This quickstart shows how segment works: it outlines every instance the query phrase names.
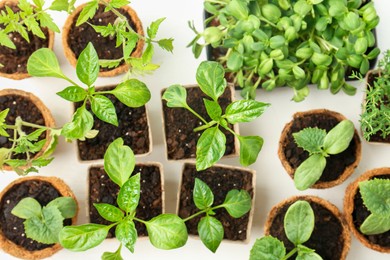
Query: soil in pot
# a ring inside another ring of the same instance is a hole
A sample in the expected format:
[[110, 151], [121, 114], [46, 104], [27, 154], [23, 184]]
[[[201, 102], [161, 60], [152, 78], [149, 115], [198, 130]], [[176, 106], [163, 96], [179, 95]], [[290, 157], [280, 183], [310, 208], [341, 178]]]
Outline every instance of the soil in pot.
[[[37, 259], [49, 256], [57, 251], [61, 248], [58, 244], [43, 244], [26, 237], [23, 224], [24, 220], [15, 216], [11, 213], [12, 209], [24, 198], [31, 197], [35, 199], [43, 206], [47, 205], [49, 202], [58, 197], [65, 196], [69, 196], [75, 198], [67, 185], [60, 179], [53, 177], [35, 177], [27, 177], [19, 179], [8, 185], [1, 194], [0, 209], [0, 232], [2, 236], [0, 243], [3, 249], [7, 252], [15, 256], [27, 259]], [[72, 219], [64, 219], [64, 225], [71, 225], [76, 223], [76, 217]]]
[[[178, 215], [183, 219], [188, 217], [199, 211], [196, 207], [193, 201], [193, 190], [196, 178], [200, 179], [208, 185], [214, 194], [214, 205], [219, 205], [223, 203], [228, 192], [233, 189], [244, 190], [248, 191], [252, 199], [252, 206], [253, 208], [254, 192], [254, 172], [241, 168], [237, 168], [222, 166], [213, 166], [203, 171], [197, 171], [195, 165], [191, 163], [185, 163], [183, 168], [181, 184], [179, 194]], [[233, 240], [239, 240], [244, 241], [249, 238], [248, 232], [250, 228], [252, 210], [240, 218], [234, 219], [236, 218], [231, 217], [225, 209], [219, 209], [215, 211], [216, 215], [213, 216], [223, 223], [222, 224], [224, 228], [224, 239]], [[188, 233], [194, 235], [198, 235], [197, 226], [200, 220], [205, 215], [203, 214], [186, 222]]]
[[[40, 125], [54, 126], [54, 120], [51, 115], [48, 109], [44, 105], [37, 97], [30, 93], [18, 90], [10, 89], [5, 89], [0, 92], [0, 111], [10, 108], [5, 121], [6, 124], [14, 124], [17, 117], [21, 117], [24, 121]], [[0, 136], [0, 147], [11, 148], [12, 144], [13, 143], [9, 142], [7, 137]], [[14, 155], [11, 157], [14, 159], [27, 159], [25, 152], [20, 154]], [[23, 131], [27, 134], [29, 134], [36, 130], [35, 128], [27, 127], [22, 127]], [[38, 140], [42, 140], [46, 137], [46, 133], [42, 133]], [[7, 133], [11, 136], [13, 136], [13, 130], [8, 128]]]
[[358, 240], [366, 246], [376, 251], [390, 253], [390, 231], [381, 234], [373, 235], [366, 235], [360, 232], [360, 227], [364, 221], [371, 213], [364, 204], [361, 194], [359, 191], [359, 183], [366, 180], [370, 180], [375, 178], [380, 179], [390, 179], [390, 168], [378, 168], [366, 172], [347, 187], [344, 203], [344, 210], [347, 222], [352, 232]]
[[[136, 217], [145, 220], [149, 220], [158, 215], [163, 214], [163, 192], [161, 167], [157, 164], [140, 164], [136, 164], [133, 174], [137, 173], [141, 173], [141, 193], [139, 205], [136, 211]], [[90, 168], [89, 173], [89, 212], [90, 222], [100, 224], [106, 225], [111, 223], [99, 216], [99, 214], [93, 204], [94, 203], [107, 203], [113, 205], [118, 206], [116, 202], [119, 190], [119, 186], [109, 179], [102, 166], [95, 166]], [[145, 225], [136, 221], [135, 225], [139, 236], [147, 236], [147, 231]], [[107, 237], [115, 237], [114, 229], [111, 229]]]
[[[94, 124], [93, 128], [99, 131], [98, 135], [94, 138], [88, 139], [84, 141], [77, 141], [79, 156], [80, 160], [85, 161], [104, 159], [104, 154], [110, 143], [114, 141], [117, 137], [122, 137], [125, 145], [130, 146], [136, 156], [149, 153], [151, 149], [151, 139], [147, 113], [145, 106], [134, 108], [129, 107], [120, 102], [114, 95], [108, 94], [110, 95], [106, 95], [114, 104], [118, 118], [118, 126], [114, 126], [99, 119], [94, 115]], [[106, 87], [100, 88], [96, 91], [102, 91], [114, 89], [116, 86], [110, 86]], [[83, 104], [80, 102], [74, 105], [75, 110]], [[88, 102], [86, 106], [88, 111], [91, 111], [90, 103]]]
[[[54, 39], [54, 33], [50, 31], [46, 28], [41, 28], [45, 36], [44, 39], [34, 35], [30, 32], [28, 32], [28, 36], [31, 42], [27, 42], [19, 33], [15, 32], [9, 34], [10, 39], [12, 40], [16, 47], [16, 49], [12, 49], [5, 46], [0, 46], [0, 64], [4, 65], [0, 69], [0, 76], [2, 76], [14, 79], [22, 79], [28, 77], [27, 70], [27, 62], [32, 53], [37, 50], [41, 48], [52, 48]], [[11, 8], [14, 13], [21, 11], [17, 5], [17, 1], [3, 1], [0, 5], [0, 12], [5, 11], [5, 5]]]
[[312, 249], [325, 260], [338, 260], [345, 259], [350, 245], [350, 234], [345, 222], [340, 212], [335, 206], [324, 200], [313, 196], [298, 196], [289, 199], [275, 206], [271, 211], [266, 222], [265, 231], [266, 235], [271, 235], [277, 238], [283, 242], [288, 252], [292, 250], [294, 246], [288, 239], [285, 233], [284, 226], [284, 217], [287, 211], [288, 207], [298, 200], [305, 200], [309, 202], [314, 212], [315, 218], [315, 225], [314, 230], [310, 238], [304, 245]]
[[[293, 178], [295, 170], [297, 169], [299, 165], [309, 157], [309, 153], [298, 146], [295, 142], [292, 134], [298, 132], [307, 127], [317, 127], [321, 129], [325, 129], [328, 132], [346, 117], [338, 113], [323, 109], [313, 110], [303, 112], [298, 112], [293, 115], [293, 120], [286, 125], [283, 130], [280, 138], [278, 155], [289, 175]], [[356, 129], [354, 136], [348, 148], [343, 152], [339, 154], [330, 156], [326, 158], [327, 162], [326, 166], [320, 178], [311, 188], [328, 188], [339, 184], [349, 177], [357, 166], [361, 157], [361, 143]]]
[[[194, 129], [204, 123], [186, 109], [182, 108], [168, 108], [165, 100], [162, 100], [162, 105], [167, 155], [168, 160], [176, 160], [187, 159], [196, 157], [196, 144], [202, 132], [194, 132]], [[191, 86], [186, 88], [187, 92], [187, 104], [200, 115], [207, 120], [210, 120], [203, 102], [203, 99], [208, 97], [200, 90], [199, 86]], [[236, 141], [233, 134], [224, 129], [222, 130], [226, 137], [226, 147], [225, 156], [230, 155], [235, 155], [238, 151], [235, 143]], [[231, 102], [233, 93], [232, 88], [227, 87], [223, 95], [218, 99], [221, 106], [224, 111]], [[232, 125], [228, 126], [233, 129]], [[161, 94], [163, 96], [164, 89]]]
[[[100, 34], [96, 32], [90, 24], [98, 26], [105, 26], [109, 24], [114, 24], [117, 17], [113, 12], [104, 12], [105, 8], [104, 4], [99, 4], [99, 7], [95, 15], [85, 23], [84, 23], [76, 27], [76, 23], [81, 11], [85, 5], [79, 6], [68, 18], [63, 30], [63, 43], [66, 55], [72, 65], [76, 65], [76, 60], [90, 41], [93, 45], [97, 52], [99, 59], [108, 59], [112, 60], [122, 58], [123, 56], [123, 50], [122, 46], [116, 47], [116, 36], [112, 37], [104, 37]], [[127, 6], [117, 9], [129, 21], [129, 25], [139, 34], [143, 35], [143, 29], [140, 21], [134, 10]], [[124, 72], [127, 68], [123, 60], [117, 68], [100, 68], [100, 76], [112, 76], [118, 73]], [[132, 56], [135, 57], [141, 57], [144, 41], [138, 41], [137, 45], [133, 51]]]

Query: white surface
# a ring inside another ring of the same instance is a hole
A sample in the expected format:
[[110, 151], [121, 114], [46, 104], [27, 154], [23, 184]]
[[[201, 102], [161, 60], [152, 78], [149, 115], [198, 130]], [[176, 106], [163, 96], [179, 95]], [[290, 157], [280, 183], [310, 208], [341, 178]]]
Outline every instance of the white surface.
[[[389, 165], [390, 146], [378, 146], [363, 142], [363, 152], [362, 161], [352, 176], [344, 183], [336, 187], [324, 190], [311, 189], [304, 192], [297, 191], [281, 164], [277, 155], [279, 135], [285, 124], [290, 121], [294, 112], [318, 108], [327, 108], [341, 113], [354, 122], [355, 126], [359, 127], [359, 118], [362, 95], [362, 83], [356, 81], [354, 85], [358, 87], [357, 95], [351, 97], [344, 94], [332, 95], [327, 91], [318, 91], [313, 88], [309, 97], [301, 103], [291, 102], [292, 92], [290, 88], [278, 89], [269, 93], [258, 90], [258, 101], [268, 102], [272, 104], [261, 118], [252, 123], [241, 126], [240, 130], [243, 135], [261, 135], [266, 141], [256, 163], [250, 167], [257, 171], [255, 211], [250, 244], [239, 244], [223, 241], [216, 254], [208, 251], [198, 239], [190, 238], [184, 247], [176, 250], [166, 251], [154, 248], [147, 239], [138, 240], [134, 254], [122, 249], [124, 259], [226, 259], [248, 259], [250, 249], [256, 238], [263, 236], [263, 227], [268, 213], [273, 205], [293, 195], [304, 194], [317, 195], [330, 201], [342, 211], [342, 202], [346, 186], [366, 170]], [[202, 29], [203, 0], [174, 0], [152, 1], [132, 0], [132, 6], [137, 12], [144, 25], [144, 29], [154, 20], [161, 17], [168, 18], [162, 23], [158, 37], [174, 37], [174, 48], [173, 55], [157, 48], [154, 62], [162, 65], [154, 74], [139, 78], [148, 85], [152, 92], [152, 98], [148, 105], [153, 137], [153, 152], [149, 155], [136, 161], [157, 161], [163, 164], [165, 175], [166, 212], [175, 212], [176, 196], [182, 162], [168, 162], [165, 158], [161, 117], [160, 89], [173, 84], [195, 84], [195, 72], [199, 63], [206, 58], [204, 51], [199, 59], [194, 58], [190, 49], [185, 47], [192, 39], [194, 35], [187, 25], [188, 20], [194, 20], [197, 27]], [[41, 169], [40, 174], [60, 177], [71, 186], [79, 201], [80, 209], [78, 224], [86, 223], [86, 180], [88, 164], [78, 163], [75, 145], [65, 143], [62, 138], [55, 154], [55, 160], [47, 167]], [[51, 110], [59, 127], [71, 119], [71, 104], [54, 94], [68, 86], [65, 81], [51, 78], [32, 78], [21, 81], [16, 81], [0, 78], [0, 88], [16, 88], [35, 93]], [[376, 0], [375, 4], [381, 20], [377, 29], [378, 41], [381, 52], [390, 47], [390, 37], [387, 33], [390, 25], [390, 17], [386, 11], [390, 9], [390, 2], [385, 0]], [[49, 259], [99, 259], [104, 250], [115, 251], [119, 243], [114, 239], [105, 241], [102, 245], [83, 253], [76, 253], [66, 250], [62, 250]], [[348, 260], [360, 260], [369, 259], [382, 260], [390, 258], [389, 254], [381, 254], [365, 247], [352, 236], [352, 245], [348, 256]], [[61, 44], [61, 35], [56, 34], [54, 49], [66, 74], [77, 80], [74, 70], [65, 58]], [[14, 172], [1, 173], [0, 189], [4, 188], [8, 183], [18, 177]], [[121, 76], [113, 78], [99, 78], [96, 86], [117, 83], [121, 80]], [[61, 27], [67, 17], [64, 13], [55, 13], [55, 19]], [[239, 165], [238, 158], [222, 159], [223, 164]], [[0, 259], [15, 259], [0, 250]], [[86, 1], [76, 1], [81, 3]]]

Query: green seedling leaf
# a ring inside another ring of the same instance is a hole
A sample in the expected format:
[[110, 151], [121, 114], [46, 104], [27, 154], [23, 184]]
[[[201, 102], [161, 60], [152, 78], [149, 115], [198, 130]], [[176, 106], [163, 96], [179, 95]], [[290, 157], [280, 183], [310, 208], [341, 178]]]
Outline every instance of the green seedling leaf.
[[51, 30], [55, 32], [60, 33], [60, 29], [58, 27], [54, 22], [52, 17], [48, 14], [43, 12], [37, 15], [37, 19], [39, 20], [41, 28], [42, 27], [46, 27]]
[[135, 212], [136, 209], [139, 203], [141, 186], [140, 188], [140, 174], [138, 173], [130, 178], [129, 180], [124, 183], [120, 190], [118, 195], [117, 202], [120, 208], [126, 212], [128, 213]]
[[195, 177], [195, 181], [193, 193], [193, 199], [195, 204], [198, 209], [203, 210], [208, 208], [211, 207], [214, 201], [214, 196], [211, 190], [207, 184], [201, 180]]
[[4, 30], [0, 30], [0, 45], [13, 49], [16, 49], [16, 46], [15, 45], [5, 32]]
[[99, 0], [93, 0], [89, 2], [88, 2], [85, 7], [81, 11], [76, 23], [76, 26], [78, 26], [86, 22], [86, 21], [94, 16], [99, 6]]
[[353, 123], [349, 120], [343, 120], [330, 130], [325, 137], [323, 147], [324, 151], [329, 154], [338, 154], [342, 152], [347, 149], [354, 135], [355, 128], [354, 127]]
[[66, 226], [60, 231], [59, 236], [59, 241], [61, 246], [72, 251], [85, 251], [94, 247], [95, 247], [103, 242], [107, 236], [110, 226], [108, 226], [97, 224], [85, 224], [78, 226]]
[[314, 229], [314, 225], [315, 221], [314, 213], [310, 205], [307, 201], [297, 201], [289, 207], [286, 213], [284, 220], [284, 227], [287, 238], [295, 245], [303, 244], [308, 241]]
[[118, 126], [118, 121], [116, 112], [114, 104], [112, 103], [110, 99], [102, 95], [95, 95], [90, 98], [91, 103], [91, 108], [94, 114], [101, 120], [105, 122], [109, 123], [113, 125]]
[[69, 0], [54, 0], [49, 8], [50, 10], [63, 11], [69, 12], [70, 6]]
[[121, 187], [122, 187], [129, 178], [134, 169], [135, 165], [135, 159], [134, 154], [130, 147], [124, 146], [124, 142], [122, 138], [118, 138], [112, 142], [107, 149], [104, 158], [104, 168], [107, 173], [112, 181]]
[[122, 255], [121, 257], [121, 252], [122, 244], [120, 244], [118, 248], [115, 252], [104, 252], [102, 256], [102, 260], [123, 260]]
[[198, 224], [198, 230], [199, 236], [204, 245], [211, 251], [215, 253], [219, 246], [224, 236], [224, 231], [223, 226], [220, 221], [213, 217], [210, 216], [206, 216], [202, 218]]
[[74, 114], [71, 122], [65, 124], [62, 129], [61, 134], [62, 135], [66, 138], [71, 139], [77, 139], [84, 138], [91, 129], [92, 129], [94, 120], [92, 114], [84, 107], [86, 106], [82, 106], [78, 108]]
[[63, 221], [64, 219], [59, 210], [55, 207], [43, 207], [40, 218], [36, 216], [27, 219], [24, 223], [25, 232], [27, 237], [32, 239], [38, 242], [46, 244], [52, 244], [58, 242], [58, 232], [62, 229], [63, 225]]
[[228, 105], [225, 112], [225, 116], [224, 116], [228, 122], [232, 124], [246, 122], [250, 122], [252, 121], [263, 114], [265, 110], [269, 105], [270, 104], [260, 102], [253, 100], [240, 100], [232, 103]]
[[226, 64], [228, 69], [232, 71], [237, 71], [243, 66], [244, 62], [244, 60], [242, 54], [236, 51], [232, 51], [228, 58], [227, 62]]
[[73, 102], [79, 102], [85, 100], [85, 99], [87, 96], [87, 91], [84, 89], [78, 86], [70, 86], [59, 92], [56, 94], [58, 95], [66, 100]]
[[390, 216], [390, 181], [383, 179], [375, 179], [359, 183], [359, 188], [364, 204], [368, 209], [372, 213], [376, 215], [386, 216]]
[[140, 107], [146, 104], [151, 98], [151, 94], [145, 83], [142, 82], [136, 79], [130, 79], [120, 83], [114, 90], [110, 91], [116, 98], [124, 104], [129, 107]]
[[129, 4], [131, 2], [127, 0], [112, 0], [109, 2], [110, 6], [112, 6], [114, 8], [119, 8]]
[[50, 77], [61, 78], [66, 79], [66, 77], [61, 70], [59, 63], [55, 54], [51, 49], [45, 48], [41, 48], [33, 53], [28, 60], [27, 65], [27, 70], [30, 75], [36, 77]]
[[149, 25], [151, 26], [147, 28], [147, 34], [149, 38], [154, 39], [156, 37], [160, 24], [166, 19], [164, 18], [160, 18], [155, 21], [154, 21]]
[[286, 252], [283, 242], [279, 241], [278, 239], [271, 236], [266, 236], [264, 237], [256, 240], [250, 252], [250, 260], [260, 260], [258, 259], [267, 260], [277, 260], [284, 259]]
[[302, 245], [298, 245], [297, 247], [298, 251], [298, 256], [297, 254], [296, 260], [323, 260], [321, 259], [323, 258], [316, 253], [315, 254], [315, 250], [314, 250]]
[[300, 147], [311, 154], [318, 153], [322, 152], [322, 148], [326, 134], [326, 131], [322, 129], [309, 127], [303, 129], [297, 133], [293, 133], [293, 136], [296, 143], [298, 147]]
[[203, 170], [208, 168], [217, 162], [224, 155], [226, 147], [225, 148], [226, 142], [226, 137], [220, 129], [216, 126], [217, 127], [212, 127], [205, 130], [200, 137], [197, 143], [196, 158], [196, 167], [197, 171]]
[[302, 17], [306, 16], [312, 9], [312, 5], [308, 4], [309, 3], [305, 0], [299, 0], [299, 1], [295, 3], [293, 9], [294, 7], [294, 12], [298, 14]]
[[35, 217], [39, 218], [40, 216], [41, 218], [41, 212], [42, 208], [39, 202], [33, 198], [27, 197], [28, 198], [24, 198], [12, 209], [11, 213], [16, 216], [23, 219], [27, 219]]
[[206, 110], [211, 119], [215, 121], [219, 121], [220, 118], [222, 114], [222, 109], [218, 103], [219, 102], [208, 100], [210, 99], [203, 99]]
[[174, 39], [172, 38], [168, 38], [166, 39], [161, 39], [157, 41], [158, 44], [160, 48], [161, 48], [169, 52], [172, 52], [174, 48], [173, 45], [173, 43]]
[[187, 241], [188, 237], [187, 229], [185, 223], [181, 218], [174, 214], [163, 214], [153, 218], [145, 223], [149, 237], [150, 241], [154, 247], [161, 249], [173, 249], [181, 247], [185, 245]]
[[50, 202], [45, 206], [48, 208], [55, 207], [60, 211], [62, 216], [66, 219], [68, 218], [72, 218], [76, 215], [77, 211], [77, 204], [75, 200], [71, 197], [58, 197]]
[[220, 96], [224, 93], [226, 86], [226, 81], [224, 77], [224, 70], [221, 64], [217, 62], [209, 61], [203, 61], [199, 66], [196, 73], [196, 79], [198, 83], [201, 90], [215, 101], [217, 101]]
[[117, 225], [115, 232], [115, 235], [118, 240], [128, 249], [133, 253], [134, 253], [134, 248], [138, 235], [135, 226], [134, 222], [129, 220], [125, 220]]
[[235, 218], [239, 218], [243, 216], [245, 214], [250, 211], [252, 202], [251, 197], [247, 191], [243, 190], [232, 190], [228, 192], [228, 193], [223, 204], [221, 206], [225, 208], [228, 211], [229, 215]]
[[100, 216], [107, 220], [108, 221], [113, 222], [117, 222], [121, 221], [124, 217], [124, 212], [122, 211], [118, 208], [110, 204], [104, 203], [94, 203], [94, 206], [97, 210]]
[[88, 86], [91, 86], [96, 80], [98, 76], [99, 70], [99, 59], [96, 51], [94, 48], [93, 44], [90, 42], [84, 50], [83, 50], [78, 58], [76, 66], [76, 73], [78, 77], [82, 82]]
[[231, 14], [234, 17], [239, 20], [247, 20], [245, 19], [249, 16], [247, 4], [243, 1], [237, 0], [232, 0], [231, 2], [230, 0], [226, 6], [226, 9], [230, 15]]
[[368, 216], [360, 227], [360, 230], [363, 234], [368, 235], [376, 235], [384, 233], [390, 230], [390, 215], [386, 216], [372, 214]]
[[187, 102], [186, 101], [187, 97], [187, 93], [185, 88], [183, 86], [179, 85], [172, 85], [165, 90], [163, 95], [162, 98], [163, 99], [167, 101], [167, 106], [170, 107], [178, 107], [187, 108], [188, 106]]
[[320, 154], [314, 154], [309, 157], [303, 162], [299, 166], [296, 170], [294, 174], [294, 184], [298, 190], [305, 190], [309, 188], [317, 182], [320, 178], [326, 165], [326, 160], [324, 156]]
[[248, 166], [256, 162], [258, 156], [260, 151], [261, 151], [264, 141], [262, 137], [256, 136], [243, 136], [237, 135], [238, 139], [240, 143], [240, 164], [244, 166]]
[[[26, 139], [32, 142], [37, 141], [38, 139], [41, 135], [41, 134], [45, 132], [47, 130], [44, 128], [40, 128], [42, 129], [38, 129], [31, 133], [26, 136]], [[43, 143], [44, 143], [47, 141], [45, 140]]]

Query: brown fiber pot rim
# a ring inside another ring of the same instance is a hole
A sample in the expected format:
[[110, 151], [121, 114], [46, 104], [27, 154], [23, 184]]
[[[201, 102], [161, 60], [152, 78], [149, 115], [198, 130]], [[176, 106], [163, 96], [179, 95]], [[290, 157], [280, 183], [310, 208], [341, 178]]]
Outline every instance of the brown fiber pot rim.
[[[16, 257], [23, 259], [31, 259], [33, 260], [38, 259], [42, 259], [50, 256], [62, 249], [61, 244], [57, 243], [50, 247], [40, 250], [34, 251], [30, 251], [16, 244], [4, 236], [2, 230], [0, 230], [0, 247], [7, 253]], [[27, 177], [22, 177], [17, 179], [6, 186], [0, 194], [0, 202], [4, 195], [14, 186], [23, 182], [31, 180], [36, 180], [48, 182], [56, 189], [57, 189], [60, 194], [65, 197], [72, 197], [76, 201], [77, 207], [77, 211], [75, 217], [72, 218], [72, 225], [75, 225], [77, 221], [77, 214], [79, 210], [79, 206], [76, 198], [74, 194], [68, 185], [61, 179], [56, 177], [36, 176], [31, 176]]]
[[328, 201], [317, 196], [309, 195], [304, 195], [300, 196], [293, 196], [289, 198], [282, 201], [274, 206], [269, 213], [266, 222], [264, 226], [264, 234], [269, 236], [270, 232], [270, 228], [280, 208], [283, 208], [284, 205], [295, 202], [299, 200], [304, 200], [310, 202], [316, 203], [316, 204], [320, 205], [328, 210], [339, 220], [342, 227], [342, 236], [344, 243], [342, 251], [340, 260], [346, 259], [348, 253], [350, 248], [351, 242], [351, 236], [346, 222], [344, 217], [336, 206]]
[[[73, 67], [76, 67], [77, 61], [75, 54], [71, 49], [68, 43], [68, 38], [70, 33], [71, 27], [75, 18], [81, 11], [85, 7], [86, 3], [79, 6], [68, 16], [63, 27], [62, 36], [62, 42], [64, 50], [65, 55], [68, 60]], [[136, 28], [135, 31], [142, 36], [144, 35], [142, 23], [137, 14], [130, 6], [124, 6], [120, 8], [123, 9], [128, 13], [132, 20]], [[105, 77], [111, 77], [125, 72], [129, 69], [129, 65], [125, 64], [121, 65], [108, 71], [100, 71], [98, 76]], [[138, 58], [142, 56], [143, 49], [144, 45], [144, 40], [139, 38], [136, 47], [130, 56]]]
[[[18, 95], [30, 100], [39, 110], [41, 113], [43, 117], [45, 122], [45, 126], [51, 128], [55, 127], [55, 121], [50, 111], [47, 107], [38, 97], [33, 94], [32, 93], [16, 89], [2, 89], [4, 90], [0, 90], [0, 96], [13, 95]], [[46, 142], [43, 147], [42, 150], [35, 154], [34, 158], [41, 156], [49, 145], [51, 141], [52, 137], [48, 131], [46, 131]], [[12, 167], [6, 166], [1, 169], [3, 170], [12, 171]]]
[[[347, 118], [343, 115], [337, 112], [325, 109], [314, 109], [303, 112], [297, 112], [293, 115], [293, 119], [283, 127], [285, 128], [282, 131], [281, 136], [279, 140], [278, 155], [281, 162], [283, 166], [289, 175], [293, 180], [295, 171], [296, 170], [291, 167], [285, 155], [284, 150], [287, 143], [287, 134], [292, 126], [295, 119], [300, 117], [309, 115], [314, 114], [326, 114], [336, 118], [339, 122]], [[315, 183], [311, 188], [320, 189], [324, 189], [336, 186], [340, 184], [346, 180], [350, 176], [351, 176], [355, 169], [358, 165], [361, 159], [362, 154], [361, 149], [361, 141], [357, 131], [355, 127], [355, 132], [353, 138], [356, 144], [356, 149], [355, 153], [356, 155], [356, 159], [353, 163], [346, 167], [343, 173], [336, 179], [332, 181]]]
[[[4, 73], [0, 72], [0, 77], [3, 77], [15, 80], [19, 80], [31, 77], [28, 73], [11, 73], [13, 74]], [[55, 35], [54, 32], [48, 29], [48, 48], [52, 50], [54, 45], [54, 39]], [[0, 8], [7, 4], [16, 4], [20, 1], [16, 0], [6, 0], [1, 2], [0, 3]]]
[[353, 234], [362, 244], [371, 249], [384, 253], [390, 253], [390, 247], [386, 248], [373, 243], [368, 240], [358, 229], [353, 222], [353, 218], [352, 214], [355, 207], [354, 202], [354, 198], [357, 193], [359, 189], [359, 183], [363, 181], [369, 180], [379, 175], [386, 175], [386, 174], [390, 176], [390, 167], [383, 167], [381, 168], [377, 168], [367, 171], [360, 176], [353, 182], [348, 186], [345, 193], [344, 202], [344, 214], [348, 225]]

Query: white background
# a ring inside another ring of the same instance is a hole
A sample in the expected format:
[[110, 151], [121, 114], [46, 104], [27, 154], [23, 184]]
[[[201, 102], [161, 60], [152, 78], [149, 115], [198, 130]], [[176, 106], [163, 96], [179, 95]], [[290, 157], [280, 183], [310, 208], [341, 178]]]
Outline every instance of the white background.
[[[311, 189], [304, 192], [296, 191], [292, 181], [283, 168], [277, 156], [278, 142], [283, 126], [290, 121], [294, 112], [318, 108], [330, 109], [341, 113], [354, 122], [355, 126], [359, 128], [359, 117], [363, 92], [363, 83], [353, 82], [358, 89], [356, 96], [348, 96], [343, 93], [333, 95], [327, 91], [319, 91], [313, 88], [308, 98], [300, 103], [291, 102], [292, 90], [288, 88], [278, 89], [268, 93], [259, 89], [257, 97], [259, 101], [267, 102], [272, 104], [261, 118], [252, 123], [241, 125], [240, 132], [245, 135], [260, 135], [265, 139], [265, 143], [256, 163], [251, 166], [257, 173], [256, 193], [253, 223], [250, 242], [246, 244], [223, 241], [215, 255], [208, 251], [198, 239], [190, 238], [183, 248], [170, 251], [165, 251], [154, 248], [147, 239], [142, 239], [137, 242], [133, 255], [125, 249], [121, 250], [125, 259], [198, 259], [248, 259], [250, 249], [256, 238], [263, 236], [263, 227], [268, 213], [273, 205], [293, 195], [312, 194], [327, 199], [342, 210], [342, 203], [346, 186], [367, 170], [379, 167], [389, 166], [390, 146], [379, 146], [362, 142], [362, 160], [352, 176], [339, 186], [324, 190]], [[151, 122], [153, 141], [153, 149], [150, 155], [137, 159], [138, 162], [149, 161], [157, 161], [163, 164], [165, 175], [166, 212], [173, 213], [176, 209], [176, 196], [182, 162], [167, 162], [162, 132], [160, 90], [173, 84], [195, 84], [195, 74], [198, 64], [207, 58], [204, 51], [199, 59], [194, 58], [190, 49], [185, 47], [195, 36], [186, 23], [192, 19], [198, 28], [202, 29], [203, 0], [147, 0], [133, 0], [131, 5], [137, 12], [144, 25], [144, 29], [154, 20], [161, 17], [167, 17], [162, 24], [158, 36], [161, 38], [173, 36], [175, 49], [172, 54], [156, 48], [154, 62], [162, 65], [154, 74], [141, 77], [151, 90], [152, 98], [147, 106]], [[86, 205], [87, 170], [90, 164], [83, 164], [77, 161], [76, 145], [67, 143], [62, 138], [55, 154], [55, 160], [47, 167], [40, 170], [40, 175], [61, 177], [72, 188], [78, 199], [80, 208], [78, 224], [86, 223]], [[42, 99], [52, 112], [59, 127], [71, 119], [71, 104], [54, 94], [68, 86], [67, 81], [51, 78], [33, 78], [17, 81], [0, 78], [0, 88], [16, 88], [32, 92]], [[377, 28], [378, 44], [382, 52], [390, 46], [390, 38], [389, 34], [390, 17], [387, 11], [390, 9], [390, 2], [385, 0], [376, 0], [375, 5], [381, 20]], [[79, 254], [62, 249], [50, 259], [99, 259], [104, 251], [116, 251], [119, 242], [113, 239], [104, 242], [96, 248]], [[389, 255], [379, 253], [364, 247], [352, 236], [352, 243], [348, 257], [349, 260], [358, 260], [371, 259], [380, 260], [389, 259]], [[54, 50], [66, 75], [77, 81], [75, 71], [64, 57], [61, 41], [61, 35], [56, 34]], [[18, 177], [14, 172], [2, 172], [0, 179], [0, 189], [4, 188], [8, 183]], [[120, 82], [122, 75], [112, 78], [99, 78], [96, 85], [101, 86]], [[58, 25], [62, 27], [66, 18], [66, 14], [57, 12], [53, 14]], [[238, 166], [238, 158], [223, 159], [221, 163]], [[15, 259], [1, 251], [0, 251], [0, 259]], [[86, 1], [76, 1], [81, 3]]]

